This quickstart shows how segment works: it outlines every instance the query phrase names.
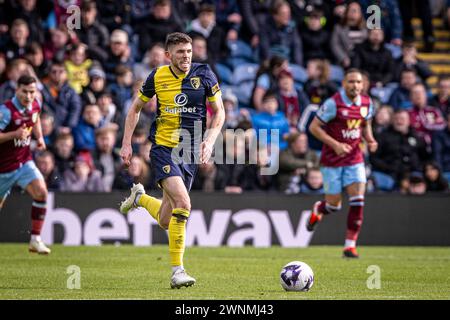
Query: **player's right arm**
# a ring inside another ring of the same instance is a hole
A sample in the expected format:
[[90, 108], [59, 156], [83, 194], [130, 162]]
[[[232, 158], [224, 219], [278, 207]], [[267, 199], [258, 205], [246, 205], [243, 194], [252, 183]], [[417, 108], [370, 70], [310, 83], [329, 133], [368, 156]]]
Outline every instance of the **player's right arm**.
[[126, 166], [129, 166], [132, 154], [132, 150], [131, 141], [132, 135], [139, 120], [140, 113], [146, 102], [142, 101], [140, 97], [136, 97], [131, 106], [128, 112], [125, 122], [124, 134], [120, 154], [121, 157]]
[[16, 130], [14, 131], [7, 132], [3, 132], [5, 129], [9, 124], [11, 120], [11, 114], [9, 110], [6, 106], [2, 105], [0, 105], [0, 144], [14, 139], [24, 139], [28, 137], [29, 133], [30, 132], [26, 129], [26, 125], [24, 124]]
[[350, 152], [352, 148], [348, 144], [339, 142], [332, 137], [325, 131], [323, 127], [336, 116], [336, 104], [332, 98], [326, 100], [322, 106], [318, 110], [316, 115], [310, 125], [309, 129], [312, 134], [318, 139], [333, 149], [338, 156], [343, 155]]
[[150, 74], [142, 87], [138, 93], [137, 97], [133, 101], [126, 118], [124, 132], [120, 154], [121, 157], [126, 166], [129, 166], [132, 154], [131, 138], [137, 124], [139, 120], [139, 116], [142, 109], [148, 101], [152, 98], [155, 93], [154, 76], [156, 69], [150, 73]]

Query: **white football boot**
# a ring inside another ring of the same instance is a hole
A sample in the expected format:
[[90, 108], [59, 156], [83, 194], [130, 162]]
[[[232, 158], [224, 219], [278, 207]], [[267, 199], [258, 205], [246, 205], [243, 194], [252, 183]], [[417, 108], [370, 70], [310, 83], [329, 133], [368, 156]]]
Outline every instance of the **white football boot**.
[[29, 252], [38, 253], [38, 254], [47, 255], [51, 253], [51, 251], [43, 242], [39, 236], [34, 239], [31, 239], [29, 245]]
[[196, 280], [187, 274], [185, 270], [181, 269], [177, 269], [172, 275], [171, 281], [170, 285], [172, 289], [176, 288], [178, 289], [184, 286], [189, 287], [195, 284]]
[[133, 184], [132, 189], [131, 187], [131, 192], [130, 196], [125, 199], [121, 204], [119, 209], [121, 213], [126, 214], [133, 208], [136, 208], [137, 206], [135, 203], [136, 197], [141, 194], [145, 194], [145, 190], [142, 184], [138, 183], [139, 184]]

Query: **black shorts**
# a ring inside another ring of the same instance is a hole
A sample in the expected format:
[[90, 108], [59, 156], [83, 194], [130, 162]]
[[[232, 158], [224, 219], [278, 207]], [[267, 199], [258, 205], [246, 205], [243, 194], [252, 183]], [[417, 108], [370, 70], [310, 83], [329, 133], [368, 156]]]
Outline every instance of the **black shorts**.
[[150, 153], [152, 172], [158, 185], [161, 187], [161, 181], [166, 178], [173, 176], [180, 176], [183, 180], [187, 190], [189, 192], [198, 169], [198, 164], [195, 163], [193, 151], [189, 162], [184, 162], [180, 161], [182, 155], [176, 155], [172, 148], [164, 146], [153, 144]]

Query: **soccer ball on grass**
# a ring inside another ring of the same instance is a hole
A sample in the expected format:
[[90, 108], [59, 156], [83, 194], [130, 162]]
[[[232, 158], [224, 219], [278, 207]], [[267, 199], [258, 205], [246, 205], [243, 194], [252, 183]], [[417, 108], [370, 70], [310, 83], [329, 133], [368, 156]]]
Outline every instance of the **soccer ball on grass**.
[[287, 291], [309, 291], [312, 286], [314, 282], [314, 274], [311, 268], [306, 263], [299, 261], [292, 261], [284, 266], [281, 271], [280, 276], [280, 282], [282, 287]]

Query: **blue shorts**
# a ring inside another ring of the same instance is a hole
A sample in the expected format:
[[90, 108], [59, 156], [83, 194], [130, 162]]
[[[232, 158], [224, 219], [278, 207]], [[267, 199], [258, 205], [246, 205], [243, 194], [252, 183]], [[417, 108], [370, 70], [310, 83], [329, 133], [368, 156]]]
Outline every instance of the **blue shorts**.
[[194, 155], [192, 151], [191, 154], [190, 161], [182, 161], [180, 156], [172, 152], [173, 148], [159, 145], [153, 144], [150, 153], [152, 172], [156, 182], [161, 188], [161, 181], [166, 178], [173, 176], [180, 176], [183, 180], [187, 190], [189, 193], [199, 166], [194, 162]]
[[335, 167], [321, 167], [321, 171], [323, 176], [324, 186], [324, 194], [340, 194], [345, 187], [354, 183], [367, 183], [365, 168], [364, 163], [360, 163], [351, 166]]
[[44, 180], [43, 176], [35, 164], [34, 161], [30, 160], [24, 164], [19, 168], [11, 172], [4, 173], [0, 173], [0, 200], [7, 196], [13, 186], [17, 184], [23, 189], [34, 180], [37, 179]]

